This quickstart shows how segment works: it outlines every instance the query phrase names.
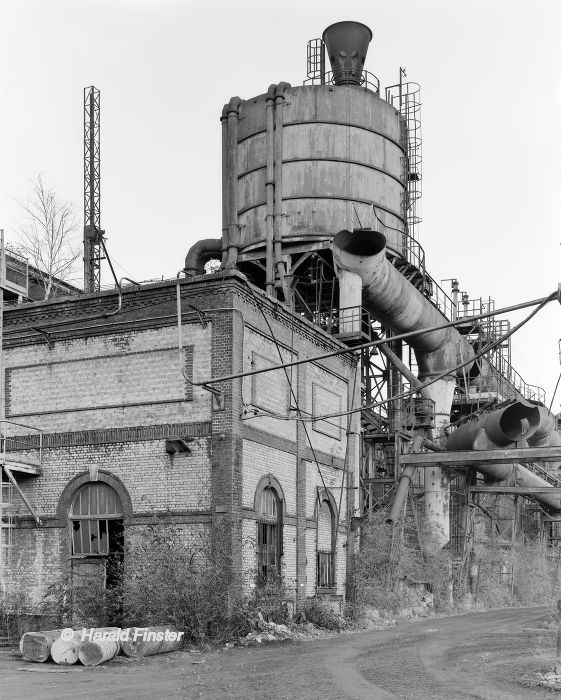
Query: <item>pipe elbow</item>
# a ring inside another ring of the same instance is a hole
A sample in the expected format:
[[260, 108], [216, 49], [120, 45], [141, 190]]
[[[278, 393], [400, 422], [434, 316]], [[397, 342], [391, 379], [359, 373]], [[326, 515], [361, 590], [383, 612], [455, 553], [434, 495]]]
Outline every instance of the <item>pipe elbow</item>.
[[428, 352], [424, 349], [418, 347], [414, 337], [410, 342], [415, 351], [419, 372], [419, 379], [425, 380], [462, 365], [459, 369], [453, 372], [451, 376], [462, 378], [465, 374], [469, 374], [475, 363], [475, 353], [473, 348], [467, 340], [457, 333], [453, 328], [445, 329], [444, 342], [435, 350]]
[[386, 238], [381, 232], [365, 229], [352, 231], [344, 230], [337, 233], [331, 243], [336, 270], [344, 270], [358, 275], [363, 284], [363, 304], [377, 320], [398, 333], [421, 331], [406, 341], [415, 349], [420, 378], [436, 376], [448, 370], [455, 371], [456, 366], [468, 362], [465, 371], [469, 372], [473, 364], [474, 351], [470, 344], [453, 328], [439, 328], [449, 320], [388, 261], [386, 253]]
[[239, 114], [241, 107], [242, 101], [239, 96], [235, 96], [230, 99], [230, 101], [224, 105], [222, 112], [221, 119], [227, 119], [228, 115], [233, 112], [234, 113]]
[[557, 438], [561, 438], [555, 429], [555, 419], [552, 413], [544, 406], [539, 406], [537, 409], [539, 413], [539, 422], [537, 427], [533, 434], [528, 440], [529, 444], [534, 447], [543, 447], [553, 445], [559, 445], [561, 442], [557, 442]]
[[222, 250], [222, 239], [202, 239], [195, 243], [189, 250], [186, 256], [184, 270], [187, 276], [195, 276], [204, 274], [204, 265], [209, 260], [221, 254]]
[[291, 84], [287, 82], [282, 81], [276, 86], [275, 95], [278, 98], [282, 98], [284, 99], [286, 92], [291, 88]]

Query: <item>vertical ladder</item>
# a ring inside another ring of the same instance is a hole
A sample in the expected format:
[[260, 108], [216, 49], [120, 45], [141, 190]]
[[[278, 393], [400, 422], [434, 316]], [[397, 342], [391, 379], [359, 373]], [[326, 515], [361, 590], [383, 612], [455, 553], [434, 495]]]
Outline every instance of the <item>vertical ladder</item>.
[[323, 40], [320, 38], [309, 40], [307, 46], [307, 75], [311, 84], [325, 84], [325, 46]]

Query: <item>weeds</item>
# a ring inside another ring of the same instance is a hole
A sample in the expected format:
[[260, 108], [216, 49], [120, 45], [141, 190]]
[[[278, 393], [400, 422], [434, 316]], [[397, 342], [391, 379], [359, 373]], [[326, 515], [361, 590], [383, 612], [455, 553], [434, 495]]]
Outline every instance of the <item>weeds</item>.
[[316, 627], [328, 630], [339, 631], [348, 627], [346, 620], [335, 612], [318, 598], [314, 598], [306, 600], [298, 619], [303, 622], [307, 622], [311, 623]]
[[226, 551], [227, 545], [211, 544], [204, 531], [186, 538], [186, 530], [157, 521], [135, 532], [127, 542], [125, 559], [99, 559], [97, 575], [88, 561], [82, 574], [80, 561], [73, 561], [74, 570], [69, 576], [51, 586], [36, 610], [43, 620], [49, 620], [53, 626], [158, 626], [169, 623], [185, 632], [184, 640], [197, 644], [209, 641], [221, 641], [244, 636], [256, 625], [259, 611], [266, 621], [285, 623], [288, 618], [286, 591], [280, 577], [255, 586], [250, 595], [243, 595], [236, 583]]

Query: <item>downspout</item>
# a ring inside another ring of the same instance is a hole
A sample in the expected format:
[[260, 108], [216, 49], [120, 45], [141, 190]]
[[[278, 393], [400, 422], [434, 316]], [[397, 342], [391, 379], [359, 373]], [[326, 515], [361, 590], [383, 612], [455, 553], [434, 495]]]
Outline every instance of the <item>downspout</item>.
[[347, 270], [340, 270], [338, 273], [339, 287], [339, 334], [352, 333], [357, 333], [361, 331], [362, 281], [360, 276]]
[[228, 152], [228, 114], [229, 104], [226, 104], [223, 109], [220, 121], [222, 126], [222, 251], [221, 262], [224, 267], [227, 261], [228, 240], [230, 215], [229, 214], [229, 173], [228, 169], [229, 165]]
[[266, 142], [266, 165], [267, 171], [265, 187], [266, 187], [266, 294], [273, 297], [275, 292], [274, 285], [274, 280], [275, 276], [273, 255], [274, 221], [275, 173], [274, 165], [275, 147], [274, 130], [275, 116], [274, 111], [276, 84], [272, 84], [268, 90], [266, 100], [266, 125], [267, 129]]
[[291, 87], [289, 83], [282, 82], [277, 85], [275, 92], [275, 122], [274, 145], [274, 206], [273, 210], [274, 218], [273, 234], [274, 238], [273, 246], [274, 250], [274, 266], [279, 279], [279, 285], [283, 292], [285, 303], [290, 303], [290, 294], [285, 276], [286, 272], [282, 258], [283, 203], [283, 184], [282, 180], [283, 160], [283, 123], [284, 119], [283, 108], [286, 103], [285, 98], [285, 91]]
[[228, 207], [229, 211], [228, 234], [226, 264], [230, 267], [234, 267], [237, 261], [239, 242], [238, 207], [238, 137], [239, 115], [242, 100], [238, 97], [233, 97], [225, 108], [227, 112], [228, 144]]
[[[399, 520], [403, 507], [406, 500], [413, 477], [416, 469], [414, 465], [408, 465], [402, 472], [391, 509], [385, 522], [392, 525]], [[416, 435], [411, 445], [410, 452], [414, 453], [419, 451], [422, 445], [424, 438], [420, 435]]]
[[[396, 332], [405, 332], [444, 324], [447, 320], [388, 260], [386, 254], [386, 240], [382, 233], [369, 230], [356, 230], [352, 233], [345, 230], [335, 236], [332, 243], [333, 253], [337, 274], [342, 270], [354, 273], [361, 278], [363, 293], [362, 305], [369, 310], [377, 320]], [[424, 332], [412, 338], [410, 343], [414, 350], [419, 368], [419, 380], [431, 378], [462, 363], [474, 356], [473, 347], [453, 328]], [[425, 516], [443, 543], [449, 540], [449, 478], [445, 471], [437, 467], [425, 469]], [[448, 425], [456, 379], [454, 376], [446, 376], [425, 388], [423, 394], [435, 401], [435, 427], [437, 432]]]

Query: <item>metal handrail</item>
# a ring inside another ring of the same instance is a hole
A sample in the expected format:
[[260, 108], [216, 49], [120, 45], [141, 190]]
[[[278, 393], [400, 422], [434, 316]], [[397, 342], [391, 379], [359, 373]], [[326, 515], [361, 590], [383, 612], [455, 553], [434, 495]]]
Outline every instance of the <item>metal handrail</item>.
[[499, 355], [497, 363], [491, 359], [488, 360], [491, 367], [494, 373], [499, 393], [508, 398], [517, 398], [517, 394], [521, 395], [526, 399], [539, 402], [545, 405], [545, 390], [541, 387], [527, 383], [515, 369], [509, 361]]
[[[7, 451], [26, 452], [32, 450], [38, 450], [39, 452], [37, 459], [37, 466], [41, 466], [42, 462], [43, 432], [42, 430], [30, 425], [4, 419], [0, 419], [0, 451], [3, 464], [7, 464]], [[32, 434], [7, 436], [7, 426], [15, 426], [27, 429], [33, 431]]]
[[[299, 314], [330, 334], [337, 334], [345, 332], [350, 332], [355, 330], [355, 326], [359, 326], [355, 332], [360, 333], [368, 337], [371, 337], [372, 325], [372, 320], [371, 315], [368, 310], [360, 306], [340, 308], [332, 308], [327, 310], [311, 312], [302, 312]], [[346, 326], [347, 330], [341, 330], [341, 326]]]
[[[345, 83], [345, 85], [352, 85], [369, 89], [376, 93], [380, 93], [380, 82], [378, 77], [366, 70], [362, 70], [360, 74], [359, 84], [353, 83]], [[303, 85], [320, 85], [324, 84], [335, 85], [337, 84], [332, 70], [325, 73], [311, 77], [303, 81]], [[342, 76], [345, 77], [354, 78], [357, 72], [348, 68], [348, 76]], [[337, 71], [337, 77], [341, 76], [345, 71], [342, 69]]]

